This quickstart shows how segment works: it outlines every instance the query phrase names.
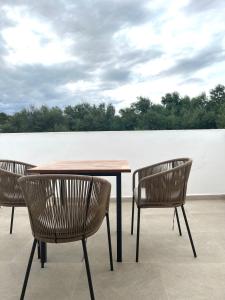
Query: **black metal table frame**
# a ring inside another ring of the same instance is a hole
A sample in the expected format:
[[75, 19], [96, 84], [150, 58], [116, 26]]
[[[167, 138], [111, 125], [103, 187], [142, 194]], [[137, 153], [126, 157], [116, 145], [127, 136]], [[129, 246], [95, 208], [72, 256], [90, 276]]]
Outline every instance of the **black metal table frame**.
[[[73, 175], [82, 175], [95, 176], [112, 177], [116, 177], [116, 204], [117, 232], [117, 262], [122, 262], [122, 209], [121, 182], [121, 175], [122, 171], [116, 172], [100, 172], [102, 171], [96, 172], [80, 172], [80, 171], [76, 173], [74, 171]], [[48, 261], [47, 260], [47, 247], [45, 243], [41, 242], [40, 241], [41, 249], [41, 257], [42, 267], [44, 266], [44, 262]]]

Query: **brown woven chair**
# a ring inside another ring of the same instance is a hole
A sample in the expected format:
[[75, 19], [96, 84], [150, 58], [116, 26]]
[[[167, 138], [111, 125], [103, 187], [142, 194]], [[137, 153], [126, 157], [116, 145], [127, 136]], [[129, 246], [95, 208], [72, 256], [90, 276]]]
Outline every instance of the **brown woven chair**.
[[18, 179], [22, 176], [27, 174], [27, 170], [32, 167], [34, 167], [33, 165], [22, 162], [15, 161], [9, 160], [0, 160], [0, 206], [3, 206], [12, 207], [11, 217], [10, 230], [10, 234], [12, 234], [14, 214], [14, 208], [17, 207], [25, 207], [26, 205], [20, 187], [18, 183]]
[[86, 244], [86, 239], [96, 233], [102, 224], [104, 218], [106, 216], [110, 263], [111, 270], [113, 270], [113, 266], [111, 242], [110, 227], [108, 210], [110, 197], [111, 185], [108, 181], [96, 177], [72, 175], [40, 175], [36, 176], [28, 176], [20, 178], [19, 182], [23, 192], [28, 209], [31, 227], [34, 238], [33, 244], [27, 268], [20, 299], [24, 299], [27, 284], [36, 245], [38, 241], [42, 243], [64, 243], [78, 241], [82, 241], [83, 250], [91, 299], [94, 300], [94, 293], [92, 283]]
[[[138, 209], [137, 216], [137, 229], [136, 252], [136, 262], [138, 262], [139, 256], [139, 246], [140, 224], [140, 214], [141, 208], [161, 208], [170, 207], [174, 208], [180, 235], [182, 236], [177, 207], [181, 207], [186, 226], [188, 233], [194, 256], [197, 257], [189, 226], [188, 223], [184, 207], [186, 195], [187, 184], [192, 163], [192, 160], [188, 158], [180, 158], [162, 162], [136, 170], [133, 174], [133, 193], [132, 210], [131, 233], [133, 235], [134, 215], [134, 211], [135, 201]], [[136, 175], [138, 175], [138, 183], [136, 187]]]

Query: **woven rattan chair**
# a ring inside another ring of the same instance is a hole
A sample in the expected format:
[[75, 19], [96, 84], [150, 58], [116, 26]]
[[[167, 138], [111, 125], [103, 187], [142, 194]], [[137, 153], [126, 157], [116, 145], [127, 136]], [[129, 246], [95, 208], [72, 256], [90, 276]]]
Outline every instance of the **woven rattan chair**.
[[110, 265], [111, 270], [113, 270], [113, 265], [111, 243], [110, 227], [108, 210], [110, 197], [111, 185], [108, 181], [96, 177], [72, 175], [45, 175], [33, 176], [22, 177], [19, 180], [28, 209], [32, 231], [34, 238], [33, 244], [27, 268], [20, 300], [24, 299], [24, 297], [37, 241], [44, 243], [65, 243], [77, 241], [82, 241], [82, 244], [87, 275], [91, 299], [94, 300], [94, 295], [87, 251], [86, 239], [96, 233], [100, 227], [105, 217], [107, 222], [107, 229], [109, 249]]
[[[133, 235], [134, 215], [134, 211], [135, 201], [138, 209], [137, 216], [137, 228], [136, 251], [136, 262], [138, 262], [139, 256], [139, 246], [140, 224], [140, 212], [142, 208], [166, 208], [170, 207], [174, 208], [180, 235], [182, 235], [181, 230], [178, 213], [178, 207], [181, 207], [186, 226], [188, 233], [194, 256], [197, 257], [189, 226], [188, 223], [184, 207], [186, 195], [187, 184], [192, 163], [192, 160], [188, 158], [180, 158], [162, 162], [136, 170], [133, 174], [133, 193], [132, 210], [131, 233]], [[138, 182], [136, 186], [136, 178], [138, 174]]]
[[22, 162], [7, 160], [0, 160], [0, 206], [3, 206], [12, 207], [11, 217], [10, 230], [10, 234], [12, 234], [14, 214], [14, 208], [17, 207], [25, 207], [26, 205], [20, 187], [18, 183], [18, 179], [22, 176], [27, 174], [27, 170], [34, 166], [29, 164]]

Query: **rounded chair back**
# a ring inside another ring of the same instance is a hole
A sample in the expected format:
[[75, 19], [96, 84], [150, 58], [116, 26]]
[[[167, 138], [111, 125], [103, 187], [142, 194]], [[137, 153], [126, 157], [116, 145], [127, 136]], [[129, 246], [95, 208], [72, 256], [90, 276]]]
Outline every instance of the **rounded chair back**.
[[28, 209], [33, 236], [37, 239], [46, 242], [59, 243], [75, 241], [85, 238], [94, 234], [100, 227], [107, 211], [109, 198], [111, 189], [111, 184], [107, 181], [98, 177], [71, 175], [32, 175], [20, 178], [19, 183], [22, 189]]
[[18, 179], [22, 176], [27, 174], [28, 173], [28, 169], [34, 167], [33, 165], [28, 164], [21, 162], [9, 160], [0, 160], [0, 205], [5, 206], [25, 206], [24, 196], [23, 198], [22, 192], [18, 183]]
[[[179, 158], [156, 164], [145, 170], [144, 168], [139, 175], [140, 180], [139, 183], [139, 194], [141, 194], [144, 187], [145, 193], [145, 201], [143, 202], [146, 207], [175, 207], [184, 204], [186, 196], [187, 184], [192, 164], [192, 160], [188, 158]], [[148, 171], [148, 174], [145, 172]]]

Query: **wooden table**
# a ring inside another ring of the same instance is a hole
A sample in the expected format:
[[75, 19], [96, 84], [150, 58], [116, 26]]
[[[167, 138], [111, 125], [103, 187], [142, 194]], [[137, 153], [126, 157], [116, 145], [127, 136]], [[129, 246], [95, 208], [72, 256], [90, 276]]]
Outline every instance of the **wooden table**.
[[126, 160], [86, 160], [84, 161], [60, 161], [38, 166], [30, 169], [29, 170], [30, 173], [47, 174], [78, 174], [96, 176], [112, 176], [116, 177], [116, 203], [117, 233], [117, 261], [122, 263], [122, 216], [121, 193], [121, 174], [132, 172]]

